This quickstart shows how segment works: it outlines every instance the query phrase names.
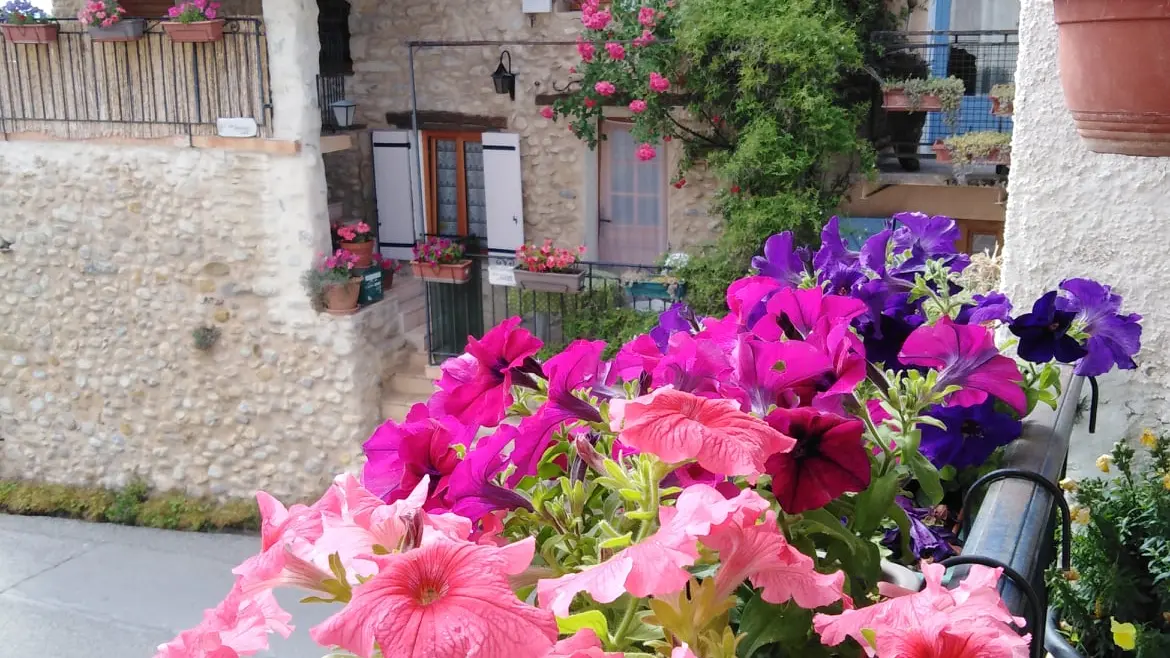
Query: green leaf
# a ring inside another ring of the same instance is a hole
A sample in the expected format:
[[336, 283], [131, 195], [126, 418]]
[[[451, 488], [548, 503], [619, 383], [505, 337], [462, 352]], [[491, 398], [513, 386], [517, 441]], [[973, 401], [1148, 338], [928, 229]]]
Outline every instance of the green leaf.
[[632, 533], [625, 533], [627, 534], [605, 540], [600, 543], [598, 547], [605, 549], [620, 549], [630, 545], [632, 542]]
[[911, 473], [919, 483], [922, 491], [927, 497], [930, 505], [935, 505], [942, 501], [944, 494], [938, 470], [919, 451], [904, 451], [902, 455], [903, 462], [909, 467]]
[[604, 614], [597, 610], [591, 610], [565, 617], [557, 617], [556, 619], [559, 633], [570, 635], [584, 628], [592, 629], [600, 639], [608, 636], [608, 623]]
[[766, 602], [757, 593], [745, 606], [740, 616], [739, 632], [745, 634], [737, 649], [737, 658], [749, 658], [766, 645], [776, 643], [787, 645], [801, 646], [805, 643], [812, 620], [812, 611], [803, 609], [791, 604], [777, 605]]
[[855, 498], [853, 526], [856, 533], [864, 537], [869, 535], [879, 527], [895, 497], [899, 489], [899, 478], [896, 472], [892, 471], [870, 482], [870, 486]]

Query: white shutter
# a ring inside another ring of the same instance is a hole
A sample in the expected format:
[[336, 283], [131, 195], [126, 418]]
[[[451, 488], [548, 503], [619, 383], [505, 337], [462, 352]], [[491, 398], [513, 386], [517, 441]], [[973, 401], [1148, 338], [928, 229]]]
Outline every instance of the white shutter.
[[513, 255], [516, 249], [524, 244], [524, 224], [520, 153], [520, 135], [511, 133], [483, 133], [482, 138], [487, 221], [487, 239], [489, 252], [499, 255]]
[[423, 212], [422, 201], [419, 197], [417, 180], [420, 173], [420, 159], [417, 141], [411, 131], [372, 131], [376, 203], [378, 220], [379, 250], [383, 257], [404, 260], [412, 258], [412, 249], [417, 235], [421, 231]]

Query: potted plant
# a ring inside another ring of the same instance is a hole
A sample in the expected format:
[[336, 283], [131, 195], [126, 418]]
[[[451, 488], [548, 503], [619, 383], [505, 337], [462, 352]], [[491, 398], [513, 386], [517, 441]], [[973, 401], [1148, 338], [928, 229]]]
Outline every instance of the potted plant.
[[412, 271], [415, 276], [425, 281], [436, 283], [461, 284], [470, 281], [472, 261], [464, 258], [465, 248], [460, 242], [446, 238], [430, 237], [413, 247], [414, 258], [411, 262]]
[[1143, 449], [1139, 451], [1122, 440], [1096, 461], [1099, 469], [1115, 477], [1061, 482], [1075, 499], [1073, 507], [1072, 572], [1052, 571], [1048, 577], [1053, 609], [1046, 643], [1054, 658], [1118, 658], [1136, 656], [1170, 656], [1170, 593], [1166, 579], [1170, 577], [1170, 437], [1145, 430], [1137, 442]]
[[218, 17], [220, 3], [207, 0], [186, 0], [170, 8], [167, 13], [171, 20], [163, 23], [163, 28], [172, 41], [183, 43], [208, 43], [223, 40], [224, 19]]
[[1141, 156], [1170, 156], [1170, 133], [1166, 129], [1165, 117], [1170, 116], [1170, 68], [1159, 64], [1157, 58], [1170, 40], [1170, 11], [1161, 0], [1054, 0], [1054, 10], [1059, 32], [1059, 73], [1066, 101], [1082, 139], [1090, 151]]
[[41, 9], [32, 5], [28, 0], [12, 0], [6, 4], [0, 6], [0, 27], [6, 40], [12, 43], [23, 44], [48, 44], [56, 41], [58, 32], [58, 24]]
[[348, 251], [339, 249], [330, 256], [319, 255], [317, 263], [313, 268], [305, 272], [302, 278], [303, 285], [314, 301], [314, 306], [323, 306], [328, 313], [336, 315], [347, 315], [355, 313], [358, 308], [358, 300], [362, 278], [355, 273], [356, 266], [356, 257]]
[[936, 111], [946, 112], [947, 123], [953, 125], [957, 120], [965, 90], [964, 82], [954, 76], [945, 78], [914, 78], [884, 83], [882, 87], [883, 95], [883, 108], [889, 111], [909, 112]]
[[996, 116], [1005, 117], [1013, 116], [1014, 108], [1014, 102], [1015, 84], [995, 84], [990, 90], [989, 95], [992, 101], [992, 114]]
[[516, 250], [515, 282], [520, 289], [557, 293], [574, 294], [581, 291], [586, 271], [577, 266], [581, 255], [585, 253], [585, 246], [579, 246], [574, 249], [566, 249], [553, 246], [552, 240], [546, 239], [542, 247], [538, 247], [534, 244], [524, 244]]
[[933, 146], [939, 162], [961, 165], [975, 164], [1010, 165], [1011, 147], [1011, 134], [995, 132], [974, 132], [938, 141]]
[[400, 261], [383, 257], [378, 253], [374, 253], [372, 259], [374, 265], [380, 267], [382, 272], [382, 287], [383, 291], [390, 290], [393, 285], [394, 275], [400, 271], [402, 266]]
[[340, 248], [354, 254], [357, 258], [356, 266], [362, 268], [371, 266], [372, 258], [375, 245], [373, 232], [370, 226], [364, 222], [358, 222], [354, 224], [343, 225], [336, 229], [337, 236], [340, 241]]
[[86, 26], [88, 33], [93, 41], [108, 42], [118, 42], [135, 41], [141, 39], [145, 31], [145, 20], [140, 18], [123, 18], [126, 11], [116, 0], [87, 0], [77, 16], [79, 22]]

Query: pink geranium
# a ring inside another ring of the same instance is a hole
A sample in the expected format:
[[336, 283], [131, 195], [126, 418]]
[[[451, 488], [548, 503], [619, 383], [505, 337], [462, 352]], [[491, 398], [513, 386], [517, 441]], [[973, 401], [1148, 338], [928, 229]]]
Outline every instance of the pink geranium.
[[603, 96], [611, 96], [616, 92], [616, 88], [614, 84], [608, 81], [600, 81], [595, 84], [594, 88], [597, 93]]
[[632, 401], [616, 400], [611, 403], [610, 414], [612, 429], [620, 432], [620, 438], [626, 444], [641, 451], [652, 453], [667, 463], [679, 463], [693, 460], [707, 470], [726, 476], [760, 475], [769, 456], [792, 448], [795, 442], [763, 421], [741, 411], [733, 400], [703, 398], [666, 387]]
[[610, 10], [599, 10], [590, 4], [582, 7], [582, 22], [586, 28], [593, 30], [604, 30], [612, 20], [612, 14]]
[[619, 43], [615, 42], [608, 42], [606, 45], [607, 54], [614, 60], [624, 60], [626, 56], [625, 48]]
[[659, 93], [667, 91], [670, 87], [670, 81], [657, 72], [651, 72], [649, 76], [649, 86], [650, 90]]
[[519, 601], [509, 585], [508, 577], [525, 569], [534, 552], [531, 537], [514, 551], [465, 542], [437, 541], [403, 553], [376, 558], [380, 566], [378, 574], [354, 589], [352, 600], [338, 613], [310, 631], [314, 640], [325, 646], [339, 646], [363, 658], [370, 658], [377, 647], [383, 656], [412, 656], [419, 658], [543, 658], [553, 646], [558, 633], [554, 615]]
[[641, 161], [647, 161], [652, 160], [656, 157], [657, 153], [654, 147], [648, 143], [644, 143], [639, 145], [635, 153], [636, 157]]
[[629, 105], [629, 110], [634, 113], [637, 114], [644, 112], [648, 106], [645, 100], [640, 99], [636, 99], [631, 101]]
[[645, 29], [640, 36], [633, 39], [632, 43], [635, 48], [644, 47], [656, 41], [656, 37], [650, 29]]

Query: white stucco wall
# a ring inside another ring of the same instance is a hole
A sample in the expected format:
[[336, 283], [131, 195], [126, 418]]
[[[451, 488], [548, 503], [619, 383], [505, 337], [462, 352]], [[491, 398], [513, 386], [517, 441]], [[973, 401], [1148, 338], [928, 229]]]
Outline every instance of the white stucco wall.
[[1170, 158], [1145, 158], [1091, 153], [1081, 142], [1064, 100], [1057, 69], [1057, 32], [1051, 0], [1024, 0], [1021, 7], [1019, 56], [1016, 75], [1017, 90], [1011, 176], [1007, 211], [1004, 281], [1006, 292], [1022, 306], [1068, 277], [1091, 277], [1113, 286], [1125, 299], [1125, 310], [1144, 315], [1143, 346], [1137, 371], [1110, 374], [1100, 380], [1104, 405], [1096, 435], [1088, 436], [1083, 421], [1074, 437], [1069, 471], [1092, 470], [1094, 458], [1123, 435], [1134, 436], [1141, 428], [1161, 426], [1170, 408], [1170, 263], [1165, 251], [1170, 239], [1170, 203], [1166, 189], [1170, 179]]

